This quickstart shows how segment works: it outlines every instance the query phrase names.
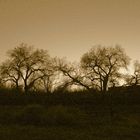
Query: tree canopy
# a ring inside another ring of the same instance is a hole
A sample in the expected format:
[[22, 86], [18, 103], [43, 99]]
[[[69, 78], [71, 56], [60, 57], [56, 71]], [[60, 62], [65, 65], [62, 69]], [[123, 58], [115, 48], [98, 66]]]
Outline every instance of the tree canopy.
[[[18, 46], [8, 51], [8, 59], [3, 62], [0, 67], [0, 75], [1, 83], [5, 83], [14, 86], [17, 90], [21, 89], [26, 93], [31, 90], [40, 89], [40, 88], [47, 92], [50, 92], [56, 88], [60, 87], [67, 88], [70, 86], [75, 85], [80, 88], [81, 86], [84, 89], [88, 90], [92, 89], [99, 90], [104, 94], [110, 86], [116, 86], [116, 84], [119, 84], [119, 78], [122, 78], [123, 72], [122, 74], [121, 69], [126, 69], [130, 62], [130, 58], [126, 54], [124, 49], [118, 45], [114, 47], [97, 45], [98, 46], [93, 46], [90, 50], [82, 55], [80, 62], [76, 63], [72, 63], [65, 60], [66, 59], [61, 59], [57, 57], [53, 58], [50, 56], [47, 50], [35, 49], [34, 47], [24, 43], [23, 43]], [[129, 75], [127, 79], [134, 81], [134, 76], [136, 85], [139, 81], [139, 75], [140, 68], [139, 63], [137, 60], [134, 65], [135, 71], [133, 77]]]
[[34, 50], [32, 46], [27, 46], [29, 45], [23, 43], [8, 52], [9, 58], [9, 59], [2, 63], [1, 68], [1, 72], [2, 78], [4, 81], [8, 81], [13, 82], [15, 83], [17, 90], [19, 87], [19, 85], [22, 85], [25, 92], [28, 92], [34, 85], [37, 81], [45, 76], [47, 76], [47, 74], [46, 70], [49, 70], [50, 60], [50, 56], [49, 56], [47, 51], [38, 49]]
[[87, 79], [89, 79], [97, 88], [97, 86], [99, 87], [101, 91], [105, 93], [107, 89], [109, 83], [113, 81], [119, 77], [120, 77], [121, 74], [119, 70], [122, 68], [127, 68], [130, 59], [129, 58], [125, 53], [123, 49], [119, 46], [112, 47], [96, 46], [89, 50], [90, 51], [86, 53], [82, 56], [81, 61], [81, 65], [86, 71], [87, 75]]

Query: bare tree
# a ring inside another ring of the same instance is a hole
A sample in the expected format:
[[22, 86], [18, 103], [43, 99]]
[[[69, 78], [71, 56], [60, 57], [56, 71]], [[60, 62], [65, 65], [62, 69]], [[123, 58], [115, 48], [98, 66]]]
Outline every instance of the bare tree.
[[140, 83], [140, 63], [137, 59], [135, 62], [134, 60], [134, 70], [133, 74], [129, 74], [125, 75], [124, 80], [125, 78], [126, 85], [130, 86], [134, 85], [132, 86], [137, 85], [139, 85]]
[[120, 74], [119, 70], [122, 68], [127, 68], [127, 66], [129, 63], [129, 58], [125, 53], [123, 49], [119, 46], [113, 47], [108, 47], [96, 46], [94, 47], [82, 56], [81, 61], [81, 65], [87, 72], [87, 77], [94, 85], [99, 86], [100, 89], [104, 94], [107, 90], [108, 85], [111, 81], [112, 80], [116, 79], [119, 74], [120, 76]]
[[85, 76], [80, 67], [78, 64], [71, 63], [66, 61], [66, 59], [63, 59], [55, 58], [55, 61], [54, 66], [56, 70], [57, 71], [58, 71], [63, 74], [63, 76], [67, 77], [68, 78], [64, 80], [66, 81], [62, 84], [66, 87], [73, 85], [81, 86], [89, 90], [90, 88], [90, 87], [86, 81], [85, 83]]
[[132, 77], [133, 81], [131, 81], [135, 84], [133, 85], [137, 85], [140, 84], [140, 63], [137, 59], [134, 63], [134, 73]]
[[19, 90], [20, 84], [19, 86], [20, 82], [19, 84], [20, 80], [20, 74], [18, 70], [16, 69], [19, 69], [19, 65], [18, 65], [15, 63], [14, 63], [9, 59], [4, 62], [2, 64], [0, 68], [1, 81], [2, 83], [6, 83], [9, 82], [14, 84], [17, 90]]
[[50, 64], [50, 56], [49, 56], [47, 51], [43, 50], [37, 50], [39, 49], [33, 50], [35, 49], [31, 46], [27, 46], [29, 45], [23, 43], [8, 52], [9, 56], [9, 60], [3, 63], [1, 67], [2, 74], [5, 80], [7, 81], [11, 81], [15, 83], [18, 88], [20, 82], [21, 85], [22, 83], [25, 93], [26, 93], [33, 87], [36, 82], [45, 76], [47, 76], [47, 74], [46, 72]]

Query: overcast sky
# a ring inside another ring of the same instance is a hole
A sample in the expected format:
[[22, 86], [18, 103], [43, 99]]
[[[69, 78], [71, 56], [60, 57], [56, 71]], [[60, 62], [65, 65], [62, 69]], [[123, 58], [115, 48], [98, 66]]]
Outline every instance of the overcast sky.
[[133, 59], [140, 59], [140, 0], [0, 0], [0, 59], [3, 60], [5, 55], [6, 51], [13, 48], [23, 42], [36, 47], [39, 48], [47, 49], [51, 56], [57, 56], [61, 57], [66, 56], [68, 60], [73, 61], [78, 61], [82, 54], [86, 52], [93, 46], [98, 44], [105, 45], [112, 45], [119, 44], [124, 47], [128, 55]]

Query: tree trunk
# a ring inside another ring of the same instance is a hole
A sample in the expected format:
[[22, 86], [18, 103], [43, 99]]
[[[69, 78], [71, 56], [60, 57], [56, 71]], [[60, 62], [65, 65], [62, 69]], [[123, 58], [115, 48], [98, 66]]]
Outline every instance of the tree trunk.
[[105, 94], [107, 90], [108, 78], [109, 77], [105, 77], [103, 83], [103, 91], [102, 89], [103, 94]]
[[28, 87], [26, 79], [24, 82], [24, 91], [26, 95], [28, 92]]
[[19, 92], [19, 85], [17, 80], [16, 83], [16, 92]]

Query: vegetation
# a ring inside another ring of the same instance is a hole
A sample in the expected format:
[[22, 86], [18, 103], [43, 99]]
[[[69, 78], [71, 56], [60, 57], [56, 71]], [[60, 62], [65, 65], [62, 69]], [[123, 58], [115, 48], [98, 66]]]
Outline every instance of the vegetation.
[[23, 43], [8, 52], [9, 58], [2, 63], [0, 67], [0, 82], [2, 87], [8, 87], [14, 88], [18, 91], [21, 91], [27, 94], [28, 92], [33, 91], [38, 91], [49, 92], [49, 93], [61, 88], [64, 92], [65, 90], [72, 89], [75, 85], [79, 89], [91, 90], [92, 89], [105, 93], [109, 87], [114, 86], [121, 84], [119, 82], [120, 78], [125, 79], [127, 84], [135, 78], [136, 80], [135, 84], [137, 85], [139, 83], [138, 79], [139, 75], [139, 64], [138, 60], [135, 64], [134, 76], [130, 76], [132, 75], [123, 76], [124, 74], [120, 72], [123, 68], [127, 69], [128, 64], [129, 66], [130, 59], [125, 53], [124, 49], [117, 45], [114, 47], [95, 46], [81, 57], [81, 61], [78, 63], [70, 63], [63, 59], [59, 58], [54, 58], [50, 57], [50, 56], [46, 50], [35, 49], [31, 46]]
[[[140, 88], [139, 84], [140, 70], [140, 66], [138, 60], [134, 64], [134, 75], [126, 75], [120, 71], [129, 65], [130, 60], [123, 49], [119, 46], [113, 47], [108, 47], [96, 46], [83, 55], [79, 63], [72, 63], [68, 62], [64, 59], [58, 58], [52, 58], [47, 51], [33, 48], [33, 47], [23, 43], [8, 52], [9, 58], [1, 64], [0, 69], [0, 140], [23, 140], [27, 139], [32, 140], [78, 140], [76, 139], [85, 140], [130, 140], [139, 139], [140, 135], [139, 133], [140, 129], [140, 96], [139, 92]], [[125, 85], [121, 86], [119, 80], [124, 80]]]
[[139, 133], [140, 129], [140, 111], [139, 113], [140, 107], [140, 95], [136, 93], [132, 94], [127, 92], [127, 93], [119, 94], [115, 93], [110, 97], [111, 93], [106, 94], [103, 98], [100, 94], [78, 93], [52, 94], [36, 95], [32, 94], [28, 95], [6, 94], [0, 95], [0, 134], [1, 140], [10, 140], [21, 139], [19, 140], [28, 139], [35, 140], [68, 139], [76, 140], [77, 139], [88, 139], [90, 140], [95, 139], [100, 140], [113, 139], [128, 140], [138, 139], [140, 135]]

